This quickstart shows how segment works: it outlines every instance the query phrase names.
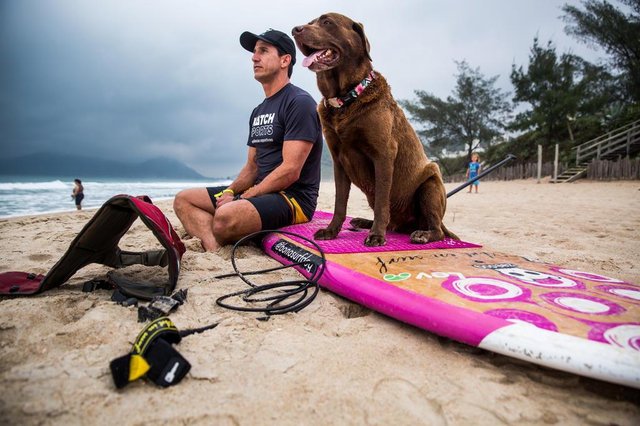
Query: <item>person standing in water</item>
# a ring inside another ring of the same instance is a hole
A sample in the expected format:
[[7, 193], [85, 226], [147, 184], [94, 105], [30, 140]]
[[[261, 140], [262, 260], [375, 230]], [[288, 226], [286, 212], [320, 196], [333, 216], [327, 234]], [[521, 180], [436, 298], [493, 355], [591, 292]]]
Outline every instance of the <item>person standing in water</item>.
[[73, 191], [71, 195], [72, 199], [74, 199], [77, 210], [81, 210], [81, 203], [84, 197], [84, 189], [81, 180], [76, 178], [75, 180], [74, 178], [74, 186]]

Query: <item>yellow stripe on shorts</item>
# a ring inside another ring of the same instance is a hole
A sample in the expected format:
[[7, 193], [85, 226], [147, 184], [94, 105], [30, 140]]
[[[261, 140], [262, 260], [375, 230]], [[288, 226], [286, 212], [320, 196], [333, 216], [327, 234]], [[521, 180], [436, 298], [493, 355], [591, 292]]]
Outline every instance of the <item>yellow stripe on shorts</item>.
[[298, 224], [308, 222], [309, 220], [303, 211], [301, 207], [295, 198], [287, 196], [284, 192], [280, 192], [289, 205], [292, 211], [293, 221], [292, 219], [292, 224]]

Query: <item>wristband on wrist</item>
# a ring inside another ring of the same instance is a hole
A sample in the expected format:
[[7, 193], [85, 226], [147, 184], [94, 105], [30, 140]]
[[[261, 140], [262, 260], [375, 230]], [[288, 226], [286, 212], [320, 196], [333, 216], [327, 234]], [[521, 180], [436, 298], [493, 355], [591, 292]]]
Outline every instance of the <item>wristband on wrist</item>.
[[231, 195], [235, 195], [234, 191], [230, 188], [227, 188], [214, 195], [215, 198], [219, 198], [226, 193], [230, 193]]

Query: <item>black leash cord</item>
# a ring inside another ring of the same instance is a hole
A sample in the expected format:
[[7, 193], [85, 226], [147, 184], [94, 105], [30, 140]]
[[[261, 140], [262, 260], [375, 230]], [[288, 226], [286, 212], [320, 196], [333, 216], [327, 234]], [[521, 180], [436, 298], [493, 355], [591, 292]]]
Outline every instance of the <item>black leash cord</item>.
[[470, 179], [458, 187], [450, 191], [446, 196], [448, 198], [471, 184], [476, 181], [492, 172], [496, 169], [509, 162], [518, 158], [512, 154], [508, 154], [505, 158], [498, 163], [492, 166], [475, 177]]
[[179, 333], [181, 337], [185, 337], [190, 335], [192, 334], [201, 333], [208, 330], [212, 329], [218, 326], [219, 323], [213, 323], [206, 326], [201, 327], [192, 329], [180, 330]]
[[[248, 312], [260, 312], [269, 316], [300, 311], [311, 303], [317, 295], [320, 289], [318, 282], [324, 272], [326, 263], [324, 252], [315, 241], [291, 232], [280, 230], [263, 230], [245, 236], [234, 244], [231, 255], [231, 262], [235, 272], [214, 277], [219, 279], [237, 276], [245, 282], [250, 288], [225, 295], [218, 298], [216, 302], [219, 306], [233, 310]], [[260, 235], [270, 233], [286, 235], [301, 239], [311, 244], [319, 252], [321, 259], [320, 265], [316, 265], [311, 261], [305, 261], [261, 270], [242, 272], [237, 267], [235, 254], [238, 247], [244, 242]], [[246, 276], [266, 273], [307, 264], [318, 266], [313, 271], [308, 279], [285, 281], [260, 285], [253, 284]], [[257, 307], [233, 305], [226, 302], [226, 300], [235, 297], [241, 297], [244, 302], [248, 304], [266, 302], [266, 306]], [[266, 296], [260, 294], [275, 289], [280, 289], [280, 291]]]

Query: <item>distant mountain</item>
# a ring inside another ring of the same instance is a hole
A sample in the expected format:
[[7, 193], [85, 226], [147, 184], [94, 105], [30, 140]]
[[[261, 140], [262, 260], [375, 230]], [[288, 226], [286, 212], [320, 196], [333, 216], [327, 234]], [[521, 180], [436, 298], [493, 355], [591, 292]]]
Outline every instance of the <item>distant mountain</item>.
[[177, 160], [161, 157], [139, 162], [131, 162], [101, 159], [93, 157], [68, 155], [48, 153], [38, 153], [12, 158], [0, 158], [0, 175], [23, 175], [80, 177], [137, 178], [170, 179], [205, 179], [207, 178]]

